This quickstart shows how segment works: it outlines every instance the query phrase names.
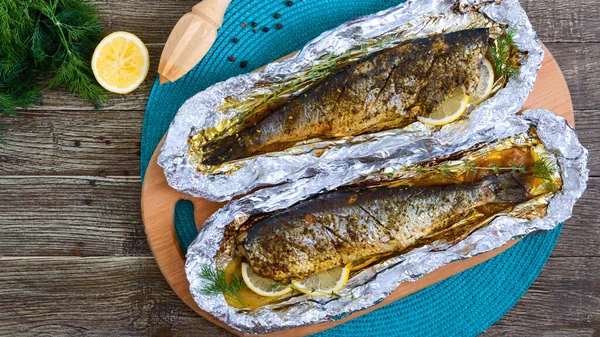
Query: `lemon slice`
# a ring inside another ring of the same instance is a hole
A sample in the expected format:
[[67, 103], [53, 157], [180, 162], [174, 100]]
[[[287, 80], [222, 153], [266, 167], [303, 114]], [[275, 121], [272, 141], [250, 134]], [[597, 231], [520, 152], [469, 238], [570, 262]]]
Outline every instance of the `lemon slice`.
[[341, 289], [345, 285], [348, 280], [352, 262], [343, 267], [338, 267], [321, 272], [300, 282], [298, 281], [292, 281], [292, 283], [296, 288], [298, 290], [306, 294], [313, 296], [327, 296]]
[[479, 104], [489, 96], [493, 88], [494, 80], [494, 72], [491, 63], [487, 59], [483, 59], [481, 67], [481, 72], [479, 82], [477, 87], [474, 92], [470, 96], [470, 104]]
[[466, 110], [469, 100], [469, 95], [467, 95], [464, 86], [461, 86], [454, 91], [444, 102], [427, 117], [417, 116], [419, 121], [425, 124], [437, 126], [441, 126], [447, 124], [456, 120], [462, 116]]
[[375, 257], [366, 257], [368, 258], [363, 258], [352, 262], [352, 265], [350, 270], [353, 271], [359, 270], [364, 268], [372, 263], [378, 259]]
[[270, 297], [281, 296], [288, 293], [292, 290], [289, 284], [282, 284], [274, 280], [267, 278], [262, 277], [254, 273], [249, 264], [244, 262], [243, 261], [241, 269], [242, 273], [242, 277], [245, 283], [251, 290], [259, 295], [264, 296]]
[[119, 31], [108, 35], [99, 43], [94, 52], [91, 64], [94, 75], [99, 84], [107, 90], [115, 93], [124, 94], [131, 92], [141, 84], [147, 75], [149, 67], [149, 57], [147, 48], [139, 38], [133, 34], [126, 32]]

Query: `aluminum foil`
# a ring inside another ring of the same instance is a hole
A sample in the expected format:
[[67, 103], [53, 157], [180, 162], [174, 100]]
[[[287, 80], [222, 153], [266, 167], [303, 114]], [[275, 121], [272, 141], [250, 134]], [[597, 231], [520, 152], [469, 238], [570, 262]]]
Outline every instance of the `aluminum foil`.
[[[417, 122], [404, 129], [388, 131], [329, 142], [299, 146], [273, 154], [262, 155], [235, 162], [208, 173], [198, 169], [199, 158], [190, 148], [187, 138], [209, 130], [220, 130], [232, 127], [232, 122], [244, 112], [234, 108], [221, 108], [229, 96], [238, 101], [271, 93], [276, 88], [310, 72], [312, 67], [323, 62], [327, 55], [343, 55], [346, 51], [368, 46], [366, 54], [396, 45], [406, 40], [471, 28], [486, 27], [496, 27], [500, 24], [507, 25], [516, 31], [515, 42], [520, 51], [526, 54], [518, 77], [510, 80], [497, 94], [470, 111], [468, 120], [489, 120], [502, 121], [517, 112], [522, 106], [533, 85], [543, 57], [543, 49], [523, 9], [517, 0], [410, 0], [393, 8], [348, 22], [333, 30], [322, 34], [311, 42], [295, 56], [281, 62], [269, 64], [263, 71], [241, 75], [219, 83], [192, 97], [181, 107], [171, 125], [157, 162], [164, 168], [165, 175], [170, 186], [187, 194], [212, 200], [224, 201], [263, 186], [272, 186], [312, 176], [321, 172], [325, 172], [342, 160], [348, 164], [368, 160], [385, 160], [399, 156], [404, 157], [407, 153], [392, 150], [398, 148], [413, 151], [402, 146], [407, 139], [412, 139], [416, 133], [419, 137], [433, 136], [438, 132], [445, 133], [449, 127], [439, 128], [429, 127]], [[326, 149], [321, 156], [315, 155], [315, 148]], [[357, 55], [350, 55], [348, 61]]]
[[[466, 120], [438, 133], [430, 134], [412, 133], [403, 135], [405, 142], [403, 146], [398, 146], [396, 137], [384, 137], [377, 141], [383, 150], [388, 145], [404, 155], [384, 161], [337, 162], [329, 169], [291, 183], [260, 190], [231, 202], [211, 216], [201, 229], [197, 238], [188, 249], [186, 270], [192, 296], [200, 307], [228, 325], [244, 333], [266, 333], [328, 321], [336, 320], [379, 303], [396, 289], [400, 283], [415, 280], [425, 274], [454, 261], [468, 258], [502, 246], [512, 239], [522, 237], [534, 232], [549, 230], [571, 217], [573, 206], [586, 188], [588, 175], [587, 162], [588, 152], [579, 142], [575, 132], [564, 119], [546, 110], [539, 109], [526, 111], [521, 116], [513, 115], [502, 119]], [[430, 245], [419, 248], [366, 269], [351, 279], [340, 294], [352, 293], [353, 298], [344, 296], [340, 298], [299, 296], [290, 298], [281, 303], [268, 305], [249, 312], [244, 312], [227, 305], [223, 296], [207, 296], [200, 292], [206, 281], [197, 275], [205, 264], [215, 269], [215, 257], [220, 246], [226, 225], [234, 221], [242, 221], [254, 214], [284, 209], [317, 193], [333, 189], [346, 184], [359, 182], [373, 172], [395, 169], [443, 155], [466, 149], [479, 142], [487, 142], [525, 132], [532, 126], [536, 128], [538, 136], [548, 152], [554, 156], [564, 185], [549, 201], [546, 217], [530, 220], [501, 216], [493, 220], [487, 227], [477, 230], [465, 239], [453, 245], [438, 246]]]

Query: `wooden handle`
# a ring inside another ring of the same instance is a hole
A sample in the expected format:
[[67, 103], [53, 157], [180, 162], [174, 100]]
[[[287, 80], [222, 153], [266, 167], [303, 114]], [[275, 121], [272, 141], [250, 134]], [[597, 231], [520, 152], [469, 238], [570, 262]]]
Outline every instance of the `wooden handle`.
[[230, 4], [231, 0], [204, 0], [192, 7], [192, 13], [196, 14], [200, 16], [204, 17], [209, 20], [215, 25], [216, 29], [220, 28], [224, 17], [225, 11], [229, 4]]
[[191, 12], [185, 14], [177, 23], [170, 34], [161, 55], [158, 71], [160, 75], [160, 83], [162, 84], [168, 81], [173, 82], [180, 78], [193, 68], [206, 54], [215, 42], [217, 29], [221, 27], [225, 11], [231, 0], [204, 0], [193, 7]]

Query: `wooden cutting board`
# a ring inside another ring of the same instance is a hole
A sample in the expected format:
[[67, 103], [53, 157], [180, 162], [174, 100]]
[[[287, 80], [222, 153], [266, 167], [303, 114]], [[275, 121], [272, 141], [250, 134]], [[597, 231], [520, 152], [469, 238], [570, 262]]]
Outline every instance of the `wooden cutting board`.
[[[179, 192], [168, 185], [162, 169], [156, 162], [162, 142], [155, 149], [146, 172], [141, 197], [142, 216], [148, 241], [160, 270], [176, 294], [191, 308], [206, 319], [240, 336], [244, 335], [226, 325], [198, 307], [189, 292], [189, 284], [184, 270], [185, 258], [179, 246], [174, 223], [174, 212], [176, 203], [183, 199], [192, 201], [194, 208], [195, 223], [199, 228], [209, 216], [221, 207], [223, 203], [210, 202], [204, 199], [191, 197]], [[370, 308], [348, 316], [340, 320], [291, 329], [265, 335], [266, 336], [302, 336], [319, 332], [331, 328], [416, 292], [496, 256], [515, 244], [519, 240], [514, 240], [499, 248], [466, 260], [454, 262], [425, 275], [415, 282], [403, 282], [393, 293], [380, 303]], [[563, 116], [570, 124], [574, 125], [573, 107], [568, 87], [560, 69], [550, 52], [544, 47], [545, 56], [534, 87], [525, 104], [523, 110], [535, 108], [544, 108]]]

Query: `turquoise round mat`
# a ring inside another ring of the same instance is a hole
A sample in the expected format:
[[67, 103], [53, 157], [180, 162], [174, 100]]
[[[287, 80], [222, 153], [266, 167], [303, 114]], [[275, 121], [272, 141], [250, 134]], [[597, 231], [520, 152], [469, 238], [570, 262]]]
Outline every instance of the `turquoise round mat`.
[[[394, 6], [400, 1], [381, 0], [361, 1], [333, 0], [294, 0], [290, 7], [286, 1], [233, 0], [227, 11], [223, 26], [219, 31], [217, 41], [202, 61], [188, 74], [176, 82], [159, 86], [156, 80], [149, 98], [143, 126], [141, 153], [141, 176], [143, 177], [152, 154], [181, 104], [196, 93], [215, 83], [236, 75], [250, 71], [299, 49], [322, 32], [331, 29], [348, 20]], [[526, 238], [499, 256], [419, 292], [318, 335], [325, 336], [475, 336], [481, 333], [504, 315], [523, 295], [542, 269], [557, 241], [562, 225], [552, 231]], [[193, 208], [190, 202], [180, 201], [176, 208], [175, 223], [181, 248], [184, 252], [197, 234], [193, 218]], [[240, 61], [248, 61], [245, 68], [240, 67]], [[234, 62], [227, 60], [232, 55]], [[237, 43], [231, 42], [234, 38], [238, 39]]]

